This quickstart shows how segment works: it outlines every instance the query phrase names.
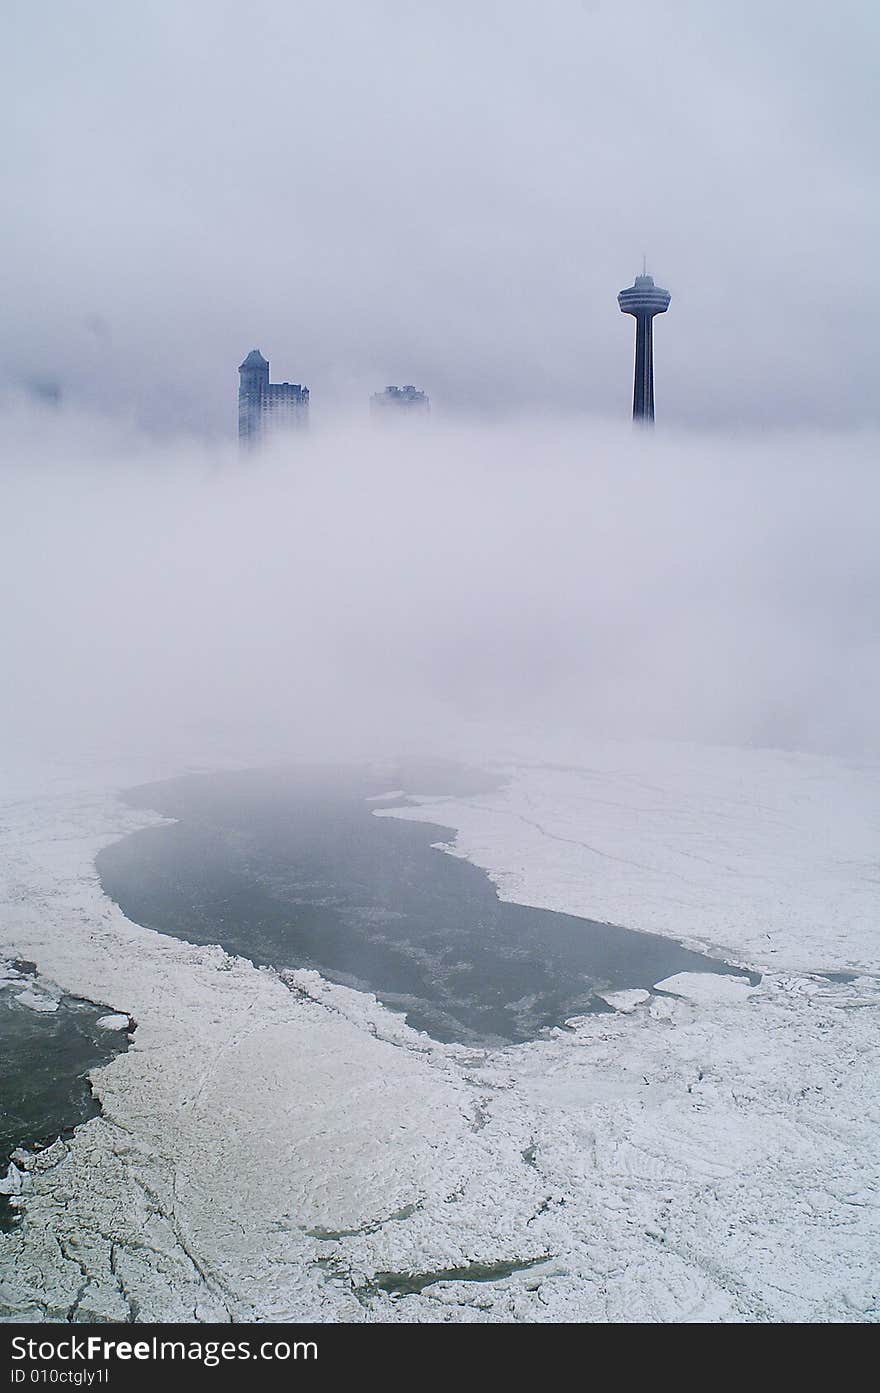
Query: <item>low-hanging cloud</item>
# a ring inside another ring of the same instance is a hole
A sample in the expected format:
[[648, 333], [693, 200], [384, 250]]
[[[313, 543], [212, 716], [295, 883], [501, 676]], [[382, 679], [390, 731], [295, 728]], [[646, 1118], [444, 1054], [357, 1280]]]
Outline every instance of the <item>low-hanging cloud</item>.
[[587, 419], [523, 419], [505, 426], [430, 425], [389, 431], [349, 424], [290, 438], [254, 455], [187, 441], [160, 445], [105, 422], [25, 406], [5, 419], [2, 646], [4, 655], [0, 716], [12, 745], [112, 753], [122, 747], [158, 752], [191, 739], [194, 758], [211, 735], [227, 747], [315, 753], [388, 751], [397, 743], [433, 745], [466, 724], [560, 726], [594, 734], [652, 736], [858, 752], [878, 748], [880, 563], [873, 529], [880, 499], [874, 434], [743, 437], [645, 435]]

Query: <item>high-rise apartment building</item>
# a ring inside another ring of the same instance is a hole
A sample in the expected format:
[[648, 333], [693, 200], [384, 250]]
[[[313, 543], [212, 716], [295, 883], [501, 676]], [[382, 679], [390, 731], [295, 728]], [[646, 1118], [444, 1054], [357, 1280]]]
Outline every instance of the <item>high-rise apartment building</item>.
[[269, 363], [256, 348], [249, 353], [240, 367], [239, 408], [239, 439], [242, 444], [255, 444], [268, 435], [284, 429], [301, 428], [308, 423], [309, 389], [299, 384], [281, 383], [270, 383]]

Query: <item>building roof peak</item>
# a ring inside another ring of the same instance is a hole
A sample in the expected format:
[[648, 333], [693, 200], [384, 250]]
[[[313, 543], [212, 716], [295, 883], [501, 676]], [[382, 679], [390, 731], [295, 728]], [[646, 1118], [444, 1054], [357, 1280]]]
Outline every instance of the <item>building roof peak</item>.
[[240, 366], [241, 368], [262, 367], [268, 367], [268, 361], [264, 358], [259, 349], [253, 348], [248, 354]]

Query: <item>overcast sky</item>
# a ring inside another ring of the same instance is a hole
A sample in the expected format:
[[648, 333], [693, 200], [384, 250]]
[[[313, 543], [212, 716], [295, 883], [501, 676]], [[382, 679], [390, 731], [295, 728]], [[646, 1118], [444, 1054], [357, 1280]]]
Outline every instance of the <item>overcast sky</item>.
[[388, 382], [415, 382], [429, 391], [438, 410], [504, 412], [537, 405], [625, 419], [630, 399], [633, 322], [618, 313], [615, 296], [648, 259], [648, 269], [672, 292], [672, 308], [656, 325], [658, 420], [676, 424], [835, 426], [878, 419], [874, 338], [878, 228], [876, 81], [880, 8], [871, 0], [739, 0], [547, 0], [260, 0], [260, 4], [167, 0], [6, 0], [4, 215], [0, 227], [3, 304], [2, 380], [58, 380], [67, 396], [147, 422], [216, 433], [234, 431], [238, 362], [256, 344], [270, 358], [274, 377], [310, 384], [314, 417], [364, 405], [366, 394]]

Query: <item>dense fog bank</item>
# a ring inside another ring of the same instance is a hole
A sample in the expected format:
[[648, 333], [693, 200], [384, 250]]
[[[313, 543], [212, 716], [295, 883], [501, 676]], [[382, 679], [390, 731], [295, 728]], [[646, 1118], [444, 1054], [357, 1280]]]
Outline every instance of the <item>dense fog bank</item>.
[[159, 748], [168, 731], [214, 732], [233, 745], [258, 731], [267, 743], [325, 753], [354, 738], [365, 750], [452, 734], [463, 723], [562, 725], [597, 734], [642, 735], [860, 753], [878, 749], [880, 556], [876, 543], [878, 440], [872, 435], [646, 436], [588, 419], [532, 419], [482, 427], [438, 423], [387, 431], [349, 424], [288, 438], [256, 455], [187, 441], [158, 444], [120, 426], [66, 412], [17, 409], [4, 421], [2, 682], [0, 708], [8, 742], [59, 749]]

